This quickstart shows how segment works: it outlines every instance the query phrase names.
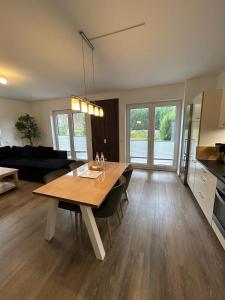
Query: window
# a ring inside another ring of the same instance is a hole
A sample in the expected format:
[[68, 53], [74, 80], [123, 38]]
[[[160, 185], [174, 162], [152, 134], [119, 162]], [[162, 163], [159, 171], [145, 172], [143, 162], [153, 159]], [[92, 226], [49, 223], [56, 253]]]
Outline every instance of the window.
[[64, 111], [57, 111], [53, 113], [54, 125], [54, 131], [56, 142], [56, 146], [58, 150], [63, 150], [68, 152], [68, 158], [72, 158], [78, 160], [88, 160], [88, 151], [87, 138], [86, 115], [83, 113], [74, 113], [68, 109]]
[[87, 146], [87, 132], [86, 127], [85, 114], [83, 113], [73, 113], [73, 137], [74, 147], [76, 154], [76, 159], [81, 160], [86, 160], [88, 159]]

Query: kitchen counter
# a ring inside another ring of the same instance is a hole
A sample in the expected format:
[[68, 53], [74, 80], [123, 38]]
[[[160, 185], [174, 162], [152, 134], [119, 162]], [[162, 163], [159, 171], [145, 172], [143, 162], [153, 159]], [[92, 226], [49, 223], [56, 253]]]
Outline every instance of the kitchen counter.
[[223, 161], [206, 160], [199, 160], [199, 162], [203, 164], [209, 171], [224, 183], [225, 183], [225, 163], [221, 162]]

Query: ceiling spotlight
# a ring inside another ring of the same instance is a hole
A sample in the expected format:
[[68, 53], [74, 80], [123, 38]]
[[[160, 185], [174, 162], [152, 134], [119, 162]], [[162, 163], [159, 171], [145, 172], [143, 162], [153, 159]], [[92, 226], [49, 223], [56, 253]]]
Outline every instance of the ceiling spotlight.
[[7, 79], [4, 77], [0, 77], [0, 84], [6, 85], [7, 83]]

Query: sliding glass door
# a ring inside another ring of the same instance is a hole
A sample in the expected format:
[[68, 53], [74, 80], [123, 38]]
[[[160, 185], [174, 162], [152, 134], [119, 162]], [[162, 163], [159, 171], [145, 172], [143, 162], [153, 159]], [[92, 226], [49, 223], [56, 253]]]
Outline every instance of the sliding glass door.
[[78, 160], [88, 160], [87, 130], [86, 125], [87, 122], [85, 113], [74, 113], [68, 109], [63, 111], [55, 111], [53, 114], [54, 131], [56, 148], [59, 150], [67, 151], [68, 158], [72, 158]]
[[181, 102], [177, 101], [173, 102], [152, 103], [140, 105], [127, 106], [127, 160], [134, 165], [155, 169], [166, 169], [175, 170], [177, 166], [177, 161], [179, 141], [179, 132], [180, 114]]

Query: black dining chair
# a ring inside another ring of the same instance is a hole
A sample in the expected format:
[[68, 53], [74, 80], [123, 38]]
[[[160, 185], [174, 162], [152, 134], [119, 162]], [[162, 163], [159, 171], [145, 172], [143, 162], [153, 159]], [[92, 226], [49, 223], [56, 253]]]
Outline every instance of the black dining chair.
[[65, 168], [63, 169], [59, 169], [51, 172], [44, 176], [43, 180], [45, 184], [46, 184], [68, 173], [69, 171], [69, 170]]
[[128, 166], [125, 170], [122, 175], [124, 176], [126, 181], [125, 184], [123, 193], [125, 197], [125, 200], [129, 202], [127, 191], [130, 181], [132, 175], [133, 169], [132, 165], [128, 165]]
[[[132, 165], [128, 165], [128, 166], [125, 170], [122, 175], [125, 177], [125, 184], [123, 192], [123, 194], [125, 201], [129, 202], [128, 196], [127, 193], [127, 189], [129, 185], [133, 170], [133, 169]], [[120, 204], [120, 209], [122, 217], [124, 216], [123, 209], [123, 204], [121, 199]]]
[[[75, 204], [76, 203], [71, 203], [61, 200], [59, 200], [58, 205], [59, 208], [70, 211], [71, 218], [72, 220], [72, 212], [76, 213], [75, 214], [75, 220], [76, 228], [78, 225], [78, 213], [80, 217], [80, 227], [82, 231], [82, 218], [81, 211], [79, 205]], [[67, 169], [58, 169], [60, 170], [53, 171], [44, 176], [43, 180], [46, 184], [68, 173], [70, 171]]]
[[109, 218], [117, 212], [117, 214], [120, 224], [121, 222], [118, 209], [119, 207], [120, 202], [122, 198], [124, 188], [125, 184], [125, 179], [122, 175], [117, 182], [117, 183], [111, 190], [106, 197], [104, 201], [100, 207], [98, 208], [94, 208], [93, 211], [94, 217], [99, 218], [105, 218], [106, 220], [108, 232], [109, 239], [110, 243], [110, 247], [112, 247], [112, 242], [111, 227], [110, 223]]
[[75, 161], [69, 164], [69, 168], [72, 172], [75, 168], [76, 169], [81, 166], [85, 164], [85, 162], [83, 161]]

